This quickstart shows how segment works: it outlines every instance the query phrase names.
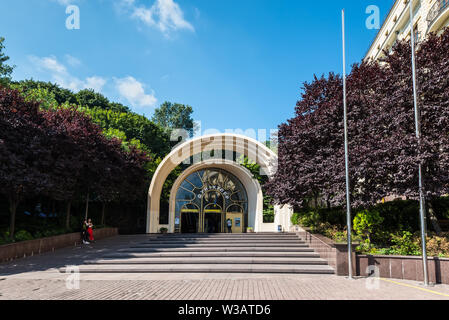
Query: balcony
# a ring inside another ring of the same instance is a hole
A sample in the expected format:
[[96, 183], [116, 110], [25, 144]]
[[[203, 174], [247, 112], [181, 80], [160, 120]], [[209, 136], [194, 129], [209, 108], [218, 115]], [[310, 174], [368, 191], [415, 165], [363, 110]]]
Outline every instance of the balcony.
[[445, 19], [449, 17], [449, 0], [437, 0], [430, 10], [427, 17], [428, 26], [428, 30], [427, 33], [437, 31], [442, 27], [441, 22], [445, 21]]

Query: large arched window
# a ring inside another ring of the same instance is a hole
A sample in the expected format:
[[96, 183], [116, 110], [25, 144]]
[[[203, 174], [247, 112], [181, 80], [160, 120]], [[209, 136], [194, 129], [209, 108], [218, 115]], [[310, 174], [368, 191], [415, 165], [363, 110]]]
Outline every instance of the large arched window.
[[227, 213], [238, 214], [242, 215], [244, 225], [248, 225], [248, 200], [246, 191], [241, 182], [233, 175], [228, 172], [221, 169], [210, 168], [208, 169], [197, 171], [188, 176], [181, 184], [176, 193], [175, 222], [175, 232], [189, 233], [194, 232], [202, 232], [217, 233], [225, 231], [225, 222]]

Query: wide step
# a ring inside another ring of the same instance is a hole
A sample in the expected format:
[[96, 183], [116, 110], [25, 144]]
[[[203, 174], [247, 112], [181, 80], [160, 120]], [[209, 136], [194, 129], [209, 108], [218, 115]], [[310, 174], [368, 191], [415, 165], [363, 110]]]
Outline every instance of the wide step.
[[264, 243], [233, 243], [228, 245], [221, 243], [156, 243], [154, 244], [145, 244], [133, 246], [130, 248], [167, 248], [190, 247], [218, 247], [216, 248], [225, 247], [250, 247], [248, 246], [255, 247], [278, 247], [282, 248], [289, 247], [295, 248], [294, 247], [300, 248], [309, 247], [305, 244], [299, 243], [280, 243], [276, 244]]
[[106, 255], [102, 258], [107, 259], [118, 259], [141, 258], [152, 258], [165, 257], [172, 258], [201, 257], [273, 257], [279, 257], [283, 258], [287, 257], [296, 258], [319, 258], [319, 254], [312, 252], [259, 252], [255, 251], [249, 252], [237, 252], [239, 251], [233, 252], [217, 252], [213, 251], [205, 252], [175, 252], [137, 252], [121, 253]]
[[317, 258], [289, 258], [277, 257], [273, 258], [265, 257], [197, 257], [175, 258], [139, 258], [117, 259], [103, 259], [87, 261], [84, 263], [89, 264], [101, 264], [99, 265], [109, 264], [113, 265], [120, 264], [192, 264], [275, 264], [318, 265], [326, 265], [327, 263], [325, 260]]
[[[93, 260], [86, 261], [79, 267], [80, 273], [230, 273], [309, 274], [333, 274], [334, 270], [328, 265], [327, 261], [323, 259], [301, 239], [297, 235], [293, 234], [264, 233], [262, 234], [184, 234], [150, 235], [148, 238], [113, 252], [107, 252]], [[65, 268], [59, 268], [60, 272], [65, 272]]]
[[156, 240], [168, 240], [166, 241], [175, 240], [202, 240], [206, 239], [213, 240], [252, 240], [256, 241], [263, 240], [300, 240], [300, 238], [293, 236], [264, 236], [260, 237], [252, 236], [192, 236], [188, 237], [182, 236], [184, 237], [176, 236], [156, 236], [149, 239], [149, 241]]
[[144, 243], [146, 244], [169, 243], [201, 243], [230, 243], [228, 244], [237, 243], [270, 243], [274, 244], [279, 243], [300, 243], [304, 244], [305, 242], [301, 240], [297, 239], [289, 239], [285, 240], [281, 239], [226, 239], [228, 238], [222, 239], [215, 238], [211, 239], [204, 238], [198, 239], [193, 238], [177, 239], [176, 238], [170, 239], [159, 239], [155, 238], [157, 239], [152, 239]]
[[[148, 266], [132, 265], [106, 265], [102, 266], [96, 265], [84, 265], [79, 267], [79, 272], [82, 273], [278, 273], [283, 274], [287, 273], [296, 274], [333, 274], [334, 270], [330, 267], [326, 265], [243, 265], [239, 264], [219, 265], [210, 264], [206, 265], [199, 264], [185, 265], [171, 264], [165, 265], [152, 265]], [[60, 272], [65, 273], [65, 268], [61, 268]]]
[[303, 247], [240, 247], [181, 247], [157, 247], [159, 248], [148, 247], [119, 249], [118, 252], [131, 252], [136, 253], [159, 252], [312, 252], [315, 250], [308, 248], [310, 247]]

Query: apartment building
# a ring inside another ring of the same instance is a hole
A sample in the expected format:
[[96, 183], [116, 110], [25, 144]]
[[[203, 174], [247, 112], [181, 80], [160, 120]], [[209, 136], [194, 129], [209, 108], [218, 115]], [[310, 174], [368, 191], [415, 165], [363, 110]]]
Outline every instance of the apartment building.
[[[388, 52], [392, 48], [396, 41], [404, 40], [410, 39], [411, 32], [410, 21], [410, 0], [396, 0], [377, 35], [370, 47], [365, 57], [365, 61], [380, 59], [384, 54], [384, 50]], [[449, 0], [413, 0], [414, 22], [413, 20], [414, 30], [414, 36], [417, 43], [423, 40], [429, 33], [434, 32], [439, 33], [445, 28], [449, 26]]]

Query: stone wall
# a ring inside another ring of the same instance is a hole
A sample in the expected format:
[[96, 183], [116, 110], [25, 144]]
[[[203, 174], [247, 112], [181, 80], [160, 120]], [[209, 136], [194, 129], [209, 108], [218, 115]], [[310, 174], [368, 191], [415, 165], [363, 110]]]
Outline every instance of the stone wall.
[[[315, 250], [315, 252], [319, 254], [321, 258], [327, 260], [329, 265], [334, 269], [336, 275], [343, 276], [348, 274], [348, 247], [347, 243], [336, 243], [330, 239], [321, 235], [317, 234], [312, 234], [308, 228], [297, 227], [299, 228], [295, 229], [296, 234], [309, 245], [309, 247]], [[352, 244], [352, 256], [353, 265], [352, 267], [354, 273], [356, 269], [356, 261], [355, 248], [358, 244]]]
[[[0, 246], [0, 263], [16, 259], [43, 253], [66, 247], [79, 245], [82, 241], [80, 232], [76, 233], [73, 233], [44, 238], [14, 243]], [[94, 236], [96, 240], [98, 240], [119, 235], [118, 234], [118, 228], [104, 228], [94, 230]]]
[[[372, 266], [375, 266], [380, 277], [385, 278], [400, 279], [418, 281], [423, 281], [423, 261], [421, 257], [405, 256], [387, 256], [357, 255], [357, 275], [364, 276], [369, 276], [373, 270]], [[429, 281], [433, 283], [444, 284], [449, 284], [449, 259], [445, 258], [428, 258]]]
[[[375, 269], [378, 277], [384, 278], [399, 279], [417, 281], [423, 281], [423, 264], [421, 256], [400, 256], [362, 255], [354, 253], [357, 245], [353, 243], [353, 265], [354, 275], [359, 276], [370, 276]], [[294, 232], [312, 248], [319, 254], [321, 258], [327, 260], [330, 266], [335, 269], [335, 273], [340, 276], [348, 276], [348, 271], [347, 244], [338, 244], [328, 238], [318, 234], [312, 234], [309, 228], [295, 227]], [[429, 281], [433, 283], [442, 284], [449, 284], [449, 258], [435, 258], [428, 258]]]

